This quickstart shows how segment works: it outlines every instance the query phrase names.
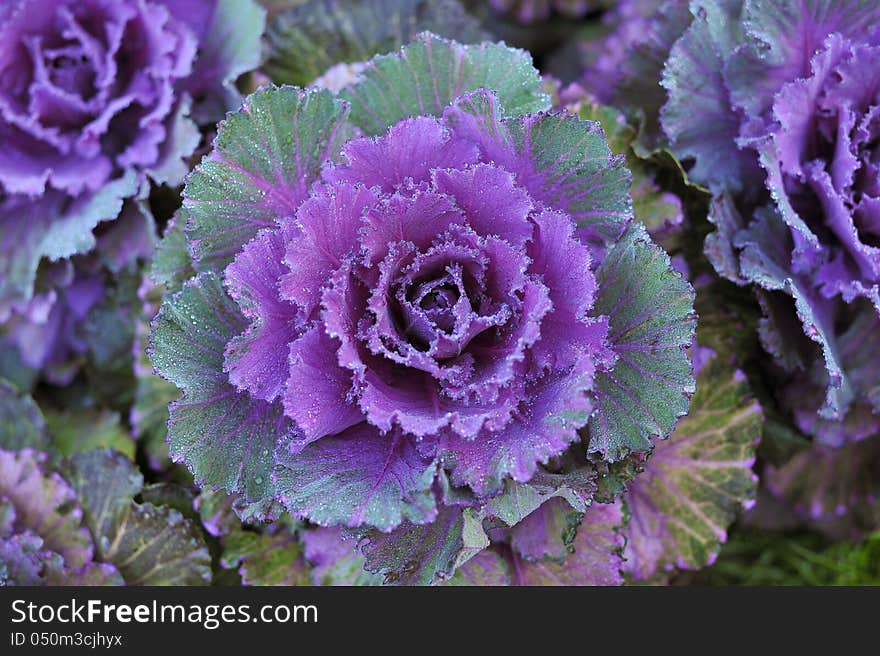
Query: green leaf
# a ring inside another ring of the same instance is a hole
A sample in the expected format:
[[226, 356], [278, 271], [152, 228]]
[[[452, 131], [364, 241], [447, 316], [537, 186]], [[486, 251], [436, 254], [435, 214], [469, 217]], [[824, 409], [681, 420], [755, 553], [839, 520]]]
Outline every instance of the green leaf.
[[517, 116], [548, 109], [550, 99], [541, 92], [541, 80], [527, 52], [495, 43], [467, 46], [440, 38], [430, 33], [423, 33], [398, 53], [376, 56], [364, 70], [358, 83], [339, 94], [351, 104], [351, 121], [366, 133], [372, 135], [383, 133], [391, 126], [409, 116], [426, 115], [438, 116], [458, 97], [481, 88], [491, 90], [497, 94], [507, 116]]
[[540, 115], [506, 121], [514, 141], [521, 150], [529, 152], [530, 167], [541, 177], [541, 190], [528, 185], [534, 196], [569, 214], [581, 231], [580, 238], [599, 243], [617, 241], [632, 217], [632, 201], [629, 193], [632, 177], [624, 157], [613, 154], [599, 125], [594, 122], [582, 121], [570, 114], [546, 113]]
[[393, 51], [410, 41], [420, 32], [427, 31], [465, 43], [480, 42], [486, 37], [477, 20], [467, 14], [457, 0], [373, 0], [367, 3], [360, 0], [311, 0], [272, 16], [267, 31], [268, 55], [262, 70], [275, 82], [305, 86], [340, 62], [365, 62], [375, 55]]
[[692, 342], [696, 321], [693, 309], [694, 291], [685, 279], [671, 268], [669, 257], [651, 241], [643, 226], [633, 223], [619, 242], [610, 248], [597, 272], [599, 292], [592, 314], [609, 316], [610, 325], [609, 339], [618, 359], [612, 370], [597, 374], [596, 407], [589, 423], [589, 452], [599, 452], [608, 460], [620, 460], [630, 452], [643, 452], [651, 449], [653, 437], [663, 439], [670, 434], [679, 418], [687, 413], [689, 399], [695, 388], [691, 365], [685, 349]]
[[169, 221], [166, 227], [164, 235], [158, 244], [149, 271], [149, 276], [157, 285], [161, 285], [171, 292], [178, 291], [184, 282], [195, 275], [192, 265], [192, 260], [187, 245], [185, 229], [190, 216], [185, 208], [180, 208]]
[[221, 565], [226, 569], [238, 568], [244, 585], [268, 586], [272, 585], [299, 586], [310, 584], [309, 572], [302, 555], [302, 547], [296, 536], [291, 532], [283, 531], [273, 534], [267, 534], [248, 531], [236, 531], [224, 538], [224, 548], [221, 558]]
[[223, 369], [224, 351], [229, 340], [244, 330], [245, 324], [237, 306], [226, 294], [217, 276], [211, 273], [203, 273], [186, 284], [181, 291], [166, 299], [152, 325], [149, 355], [158, 373], [185, 391], [184, 395], [171, 406], [168, 437], [172, 459], [184, 463], [193, 472], [197, 485], [223, 488], [230, 492], [244, 492], [247, 501], [257, 501], [273, 496], [271, 473], [276, 440], [293, 435], [295, 428], [279, 407], [253, 398], [229, 385]]
[[305, 198], [323, 163], [332, 158], [352, 134], [346, 122], [346, 107], [328, 91], [307, 91], [287, 86], [262, 89], [246, 98], [241, 109], [220, 122], [213, 150], [189, 176], [183, 194], [183, 207], [190, 216], [185, 229], [197, 270], [220, 272], [261, 228], [273, 225], [277, 217], [292, 216]]
[[0, 238], [0, 316], [7, 301], [28, 300], [33, 292], [38, 267], [42, 258], [57, 260], [88, 251], [95, 246], [94, 229], [99, 223], [115, 219], [121, 211], [124, 199], [135, 195], [139, 187], [136, 172], [130, 171], [118, 179], [110, 182], [93, 194], [87, 194], [73, 200], [58, 192], [48, 192], [38, 199], [16, 196], [5, 199], [0, 205], [0, 222], [4, 226]]
[[385, 584], [414, 585], [430, 585], [450, 578], [457, 568], [489, 545], [489, 540], [483, 529], [481, 517], [471, 509], [443, 506], [433, 524], [415, 525], [407, 522], [388, 534], [373, 530], [361, 534], [361, 550], [366, 559], [365, 568], [367, 572], [380, 574]]
[[203, 585], [211, 580], [210, 557], [197, 526], [183, 517], [178, 510], [133, 502], [133, 496], [142, 490], [143, 478], [134, 466], [121, 454], [111, 451], [95, 451], [72, 455], [67, 464], [68, 478], [76, 491], [84, 513], [84, 520], [94, 540], [98, 558], [117, 567], [128, 585]]
[[132, 461], [134, 457], [135, 444], [125, 428], [121, 425], [118, 413], [102, 410], [88, 409], [66, 410], [47, 410], [46, 419], [53, 446], [65, 456], [101, 448], [111, 448], [122, 453]]
[[554, 474], [539, 470], [528, 483], [519, 483], [509, 480], [505, 481], [504, 493], [489, 500], [485, 506], [486, 515], [499, 519], [509, 526], [514, 526], [552, 498], [563, 498], [574, 510], [584, 513], [591, 502], [592, 495], [596, 488], [594, 470], [587, 468], [582, 468], [566, 474]]
[[211, 16], [211, 22], [199, 44], [199, 53], [195, 63], [195, 69], [190, 77], [188, 90], [196, 100], [192, 114], [199, 124], [214, 123], [222, 118], [228, 110], [240, 105], [240, 97], [233, 85], [239, 76], [254, 69], [261, 63], [261, 37], [265, 29], [266, 12], [255, 0], [217, 0]]
[[727, 358], [715, 356], [700, 372], [688, 416], [681, 420], [668, 440], [657, 444], [644, 472], [632, 482], [625, 498], [631, 513], [626, 551], [627, 572], [637, 579], [646, 579], [673, 568], [699, 569], [713, 560], [727, 536], [727, 529], [741, 509], [748, 506], [754, 498], [757, 478], [752, 471], [756, 446], [761, 437], [762, 419], [760, 406], [750, 395], [744, 374], [730, 366]]
[[365, 525], [388, 531], [405, 521], [421, 524], [431, 520], [436, 514], [436, 502], [431, 488], [436, 472], [435, 462], [421, 458], [410, 437], [400, 434], [383, 434], [365, 422], [336, 435], [322, 438], [292, 455], [287, 444], [280, 443], [276, 453], [276, 467], [273, 475], [278, 499], [296, 516], [306, 518], [322, 526], [339, 525], [354, 527]]
[[31, 397], [20, 393], [10, 384], [4, 380], [0, 379], [0, 448], [14, 451], [29, 447], [39, 450], [45, 450], [49, 444], [45, 421], [39, 408]]

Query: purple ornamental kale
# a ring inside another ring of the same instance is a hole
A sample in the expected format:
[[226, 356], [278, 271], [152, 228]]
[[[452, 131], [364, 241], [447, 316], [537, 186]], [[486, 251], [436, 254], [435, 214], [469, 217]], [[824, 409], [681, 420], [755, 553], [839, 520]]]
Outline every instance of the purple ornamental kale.
[[[481, 93], [448, 110], [441, 119], [422, 117], [404, 120], [376, 139], [353, 139], [342, 148], [343, 162], [328, 165], [295, 215], [260, 233], [226, 270], [226, 285], [254, 323], [226, 347], [225, 367], [233, 384], [266, 401], [279, 400], [303, 433], [291, 446], [291, 466], [296, 467], [296, 452], [312, 442], [330, 458], [359, 458], [368, 467], [382, 467], [390, 454], [400, 459], [400, 477], [430, 476], [438, 456], [450, 463], [453, 483], [486, 495], [507, 476], [528, 481], [539, 464], [576, 441], [578, 424], [547, 423], [547, 418], [587, 410], [596, 366], [608, 366], [614, 357], [607, 346], [608, 319], [588, 317], [596, 292], [590, 249], [575, 235], [571, 216], [549, 205], [558, 190], [536, 176], [531, 159], [481, 129], [466, 108], [472, 103], [495, 103], [491, 95]], [[430, 504], [413, 519], [428, 519], [434, 504]], [[365, 518], [356, 514], [349, 521], [356, 526]]]
[[[192, 155], [200, 135], [193, 120], [214, 122], [235, 99], [232, 80], [255, 63], [264, 12], [252, 2], [231, 4], [228, 0], [15, 0], [0, 7], [0, 140], [4, 145], [0, 159], [0, 319], [5, 320], [13, 307], [19, 308], [32, 297], [40, 259], [58, 260], [90, 250], [95, 244], [93, 228], [120, 215], [123, 199], [147, 193], [147, 177], [158, 183], [179, 184], [188, 169], [182, 158]], [[230, 41], [230, 30], [248, 32]]]
[[10, 4], [1, 29], [4, 45], [0, 67], [3, 82], [0, 98], [0, 131], [5, 147], [0, 160], [0, 183], [7, 194], [37, 195], [51, 189], [73, 196], [96, 191], [127, 168], [154, 168], [167, 153], [169, 136], [181, 104], [175, 88], [191, 73], [198, 43], [195, 34], [173, 16], [165, 2], [41, 0], [24, 0]]
[[[811, 0], [807, 2], [732, 0], [693, 4], [693, 21], [672, 47], [662, 78], [669, 97], [659, 116], [672, 151], [687, 164], [689, 176], [716, 194], [710, 218], [719, 229], [706, 240], [706, 251], [719, 273], [740, 284], [755, 284], [766, 315], [761, 327], [762, 342], [782, 369], [781, 402], [791, 410], [799, 429], [832, 446], [866, 437], [880, 429], [876, 416], [880, 367], [863, 355], [875, 339], [880, 309], [880, 246], [878, 227], [878, 81], [875, 73], [880, 43], [880, 5], [870, 1]], [[802, 324], [806, 340], [799, 339], [795, 321]]]
[[[685, 351], [693, 334], [692, 291], [632, 217], [628, 172], [609, 148], [599, 124], [549, 109], [537, 74], [522, 53], [498, 44], [463, 46], [425, 33], [398, 54], [376, 57], [338, 97], [327, 91], [274, 86], [255, 93], [221, 125], [213, 152], [191, 174], [184, 192], [185, 251], [197, 274], [166, 298], [151, 328], [150, 356], [157, 371], [185, 392], [171, 407], [168, 437], [172, 458], [186, 462], [200, 485], [226, 488], [253, 505], [277, 499], [294, 515], [322, 526], [343, 526], [368, 531], [368, 565], [390, 580], [434, 581], [452, 575], [459, 552], [476, 553], [489, 539], [464, 546], [474, 511], [500, 517], [510, 527], [522, 518], [521, 495], [529, 495], [531, 510], [561, 494], [581, 518], [590, 502], [599, 468], [586, 458], [614, 463], [668, 435], [686, 408], [694, 384]], [[418, 550], [443, 550], [443, 558], [414, 554], [415, 570], [387, 554], [396, 543]], [[556, 462], [572, 446], [575, 455]]]
[[786, 83], [774, 98], [772, 110], [775, 123], [769, 127], [770, 142], [761, 150], [762, 162], [768, 173], [768, 183], [783, 218], [790, 227], [794, 248], [790, 259], [793, 272], [811, 272], [822, 296], [829, 298], [840, 295], [847, 303], [860, 296], [868, 298], [880, 314], [880, 143], [880, 78], [877, 73], [880, 62], [880, 33], [879, 29], [859, 43], [835, 33], [828, 37], [811, 61], [811, 76]]

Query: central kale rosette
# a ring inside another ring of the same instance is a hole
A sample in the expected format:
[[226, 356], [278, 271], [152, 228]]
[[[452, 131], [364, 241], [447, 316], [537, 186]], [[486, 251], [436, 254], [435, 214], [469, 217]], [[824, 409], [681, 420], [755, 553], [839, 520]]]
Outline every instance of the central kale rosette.
[[355, 139], [343, 146], [341, 164], [329, 164], [296, 214], [261, 232], [225, 271], [226, 286], [253, 324], [227, 345], [225, 365], [233, 384], [268, 402], [281, 397], [286, 414], [303, 430], [295, 449], [330, 436], [356, 450], [394, 443], [412, 469], [423, 471], [439, 456], [451, 470], [453, 482], [484, 495], [508, 475], [521, 482], [529, 479], [536, 467], [574, 442], [587, 417], [566, 423], [546, 419], [589, 408], [595, 367], [609, 365], [614, 357], [607, 346], [608, 319], [590, 317], [596, 287], [589, 248], [575, 236], [571, 216], [553, 208], [540, 180], [535, 179], [531, 159], [491, 135], [478, 132], [472, 118], [456, 106], [439, 119], [424, 117], [403, 120], [378, 139]]
[[[562, 495], [573, 510], [562, 521], [583, 517], [607, 468], [669, 435], [687, 406], [694, 382], [685, 349], [693, 336], [692, 291], [640, 225], [633, 224], [629, 179], [622, 157], [612, 156], [600, 125], [548, 107], [537, 73], [522, 53], [498, 44], [463, 46], [425, 34], [397, 55], [379, 56], [365, 67], [358, 82], [338, 93], [284, 87], [262, 88], [221, 125], [212, 151], [187, 180], [182, 211], [163, 246], [166, 255], [188, 244], [180, 258], [191, 262], [195, 275], [169, 294], [152, 325], [150, 355], [157, 371], [185, 392], [171, 407], [168, 433], [171, 455], [191, 467], [198, 483], [242, 494], [239, 506], [248, 517], [271, 515], [279, 503], [297, 517], [322, 525], [395, 532], [372, 540], [371, 563], [397, 542], [447, 549], [444, 564], [415, 556], [419, 572], [433, 561], [439, 569], [424, 580], [451, 575], [464, 551], [464, 510], [514, 525], [549, 499]], [[619, 557], [613, 526], [601, 526], [609, 560]], [[558, 552], [557, 547], [533, 544], [528, 553]], [[618, 505], [609, 515], [623, 522]]]

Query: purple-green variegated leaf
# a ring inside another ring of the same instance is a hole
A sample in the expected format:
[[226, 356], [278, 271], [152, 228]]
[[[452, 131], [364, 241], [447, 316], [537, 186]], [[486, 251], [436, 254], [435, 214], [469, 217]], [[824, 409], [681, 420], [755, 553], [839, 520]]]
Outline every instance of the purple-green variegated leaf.
[[73, 455], [66, 464], [65, 471], [83, 509], [83, 519], [94, 541], [97, 559], [115, 565], [128, 585], [199, 585], [211, 581], [210, 557], [198, 527], [176, 510], [163, 506], [135, 502], [133, 497], [141, 491], [143, 477], [124, 455], [110, 450], [95, 450]]
[[93, 553], [93, 543], [88, 531], [82, 526], [83, 515], [75, 489], [57, 474], [46, 472], [47, 455], [29, 449], [24, 449], [16, 452], [0, 450], [0, 499], [11, 507], [13, 520], [12, 527], [16, 533], [27, 531], [41, 539], [43, 547], [61, 556], [65, 564], [71, 567], [80, 567], [91, 561]]
[[829, 34], [838, 33], [845, 37], [859, 37], [875, 29], [880, 19], [880, 6], [873, 0], [738, 0], [743, 9], [740, 18], [746, 38], [744, 46], [734, 51], [725, 71], [725, 77], [730, 88], [732, 101], [749, 116], [766, 118], [776, 94], [785, 83], [809, 76], [810, 60]]
[[524, 563], [520, 570], [517, 582], [521, 585], [595, 585], [620, 585], [624, 581], [621, 572], [623, 565], [622, 551], [625, 541], [621, 530], [625, 521], [621, 504], [595, 504], [590, 507], [577, 527], [575, 536], [568, 546], [569, 552], [564, 561], [548, 560]]
[[741, 371], [732, 368], [728, 360], [701, 347], [709, 360], [702, 367], [697, 379], [697, 391], [692, 399], [688, 416], [682, 419], [668, 440], [658, 443], [643, 472], [632, 481], [625, 496], [631, 517], [626, 531], [625, 570], [635, 580], [644, 580], [674, 568], [700, 569], [714, 560], [722, 543], [726, 541], [728, 528], [739, 511], [753, 504], [757, 478], [752, 470], [762, 426], [760, 405], [750, 397], [745, 378]]
[[621, 585], [624, 581], [622, 571], [624, 563], [622, 553], [625, 542], [622, 531], [625, 521], [622, 504], [595, 504], [588, 509], [567, 548], [564, 559], [547, 559], [531, 562], [524, 559], [515, 552], [494, 546], [474, 556], [462, 565], [448, 583], [455, 585], [583, 586]]
[[442, 39], [426, 31], [397, 53], [374, 57], [361, 74], [361, 80], [340, 95], [351, 104], [351, 121], [368, 134], [379, 134], [402, 119], [412, 116], [427, 115], [439, 116], [456, 98], [481, 88], [495, 91], [508, 116], [518, 116], [547, 109], [550, 99], [541, 92], [541, 81], [528, 53], [495, 43], [468, 46]]
[[373, 586], [382, 584], [382, 576], [365, 570], [365, 558], [358, 550], [358, 541], [337, 528], [319, 528], [305, 531], [302, 536], [305, 557], [310, 566], [312, 582], [316, 585], [351, 586]]
[[383, 583], [401, 585], [428, 585], [441, 582], [451, 577], [457, 568], [489, 545], [489, 540], [483, 528], [481, 516], [472, 510], [445, 506], [440, 509], [436, 521], [425, 525], [403, 524], [390, 533], [382, 533], [374, 529], [359, 535], [359, 549], [365, 558], [365, 571], [381, 576]]
[[633, 213], [636, 219], [644, 223], [653, 239], [663, 245], [666, 250], [670, 250], [675, 243], [678, 233], [683, 232], [684, 212], [681, 199], [674, 194], [659, 187], [655, 179], [657, 168], [653, 163], [640, 157], [634, 149], [637, 148], [637, 134], [634, 128], [628, 124], [624, 115], [614, 107], [601, 105], [592, 100], [587, 94], [572, 104], [566, 104], [566, 108], [575, 113], [583, 120], [598, 121], [602, 127], [612, 153], [626, 155], [628, 168], [632, 174], [631, 195], [633, 199]]
[[280, 441], [276, 450], [276, 466], [273, 479], [278, 497], [290, 512], [324, 526], [341, 525], [353, 528], [364, 525], [375, 527], [382, 531], [390, 531], [406, 521], [419, 525], [431, 522], [438, 515], [432, 487], [437, 463], [421, 456], [410, 438], [399, 432], [383, 434], [365, 421], [340, 433], [314, 442], [301, 450], [292, 449], [290, 442]]
[[591, 468], [584, 467], [565, 474], [556, 474], [540, 471], [527, 483], [508, 482], [503, 493], [487, 502], [483, 511], [488, 517], [497, 519], [510, 527], [510, 544], [517, 553], [528, 560], [537, 560], [545, 558], [564, 558], [567, 553], [567, 548], [575, 534], [576, 528], [590, 504], [597, 487], [595, 480], [597, 472]]
[[640, 224], [632, 224], [620, 241], [610, 248], [597, 272], [599, 295], [592, 314], [608, 316], [610, 321], [609, 341], [617, 359], [611, 371], [597, 373], [596, 403], [589, 425], [589, 453], [601, 453], [608, 460], [618, 460], [631, 452], [644, 452], [651, 448], [654, 438], [666, 438], [672, 431], [678, 418], [686, 414], [690, 396], [694, 390], [694, 380], [686, 350], [693, 338], [696, 320], [693, 310], [694, 290], [672, 267], [668, 255], [655, 245]]
[[229, 298], [215, 275], [205, 272], [186, 284], [183, 289], [166, 300], [152, 325], [150, 356], [158, 373], [185, 391], [184, 395], [172, 405], [168, 428], [168, 437], [172, 459], [186, 464], [194, 474], [197, 484], [223, 488], [231, 492], [243, 492], [248, 500], [255, 501], [273, 496], [271, 474], [276, 441], [295, 435], [295, 428], [277, 406], [254, 398], [232, 386], [223, 370], [224, 352], [227, 342], [245, 327], [237, 305]]
[[724, 73], [727, 54], [739, 43], [741, 26], [736, 22], [741, 0], [724, 0], [722, 3], [694, 3], [695, 17], [688, 29], [672, 48], [665, 68], [662, 82], [668, 93], [668, 100], [661, 110], [661, 126], [670, 140], [672, 152], [681, 160], [692, 159], [694, 164], [688, 171], [689, 178], [709, 188], [751, 192], [761, 189], [761, 175], [754, 152], [737, 146], [742, 116], [732, 105]]
[[307, 0], [272, 16], [267, 29], [267, 59], [262, 69], [275, 83], [305, 86], [339, 63], [365, 62], [375, 55], [396, 50], [425, 30], [443, 37], [453, 38], [462, 43], [477, 43], [487, 36], [480, 28], [478, 21], [465, 12], [458, 0], [374, 0], [368, 3], [357, 0]]
[[46, 422], [40, 409], [30, 396], [22, 394], [8, 382], [0, 379], [0, 449], [14, 451], [26, 448], [32, 448], [38, 450], [45, 450], [49, 443], [49, 438], [46, 429]]
[[[772, 208], [762, 208], [756, 212], [756, 219], [748, 229], [737, 234], [734, 245], [742, 250], [740, 257], [740, 276], [766, 290], [783, 293], [793, 298], [797, 317], [802, 324], [804, 333], [820, 347], [827, 374], [825, 397], [819, 412], [824, 418], [838, 418], [853, 398], [853, 389], [842, 364], [840, 350], [835, 339], [834, 312], [835, 301], [821, 296], [812, 284], [808, 276], [791, 272], [790, 267], [791, 238], [786, 227]], [[785, 332], [777, 334], [778, 325], [765, 325], [761, 336], [766, 348], [779, 357], [790, 360], [792, 356], [786, 357], [786, 353], [795, 339], [781, 339]]]
[[297, 536], [285, 527], [281, 527], [272, 534], [238, 530], [223, 538], [223, 552], [221, 556], [221, 566], [227, 569], [237, 568], [243, 585], [271, 586], [275, 585], [290, 586], [309, 585], [309, 572], [303, 557], [303, 547]]
[[880, 436], [876, 435], [864, 440], [835, 448], [820, 445], [801, 451], [782, 466], [768, 465], [762, 478], [767, 488], [776, 498], [780, 499], [802, 519], [821, 522], [841, 517], [859, 505], [875, 503], [880, 497]]
[[102, 187], [98, 191], [71, 198], [59, 192], [50, 191], [36, 199], [21, 195], [11, 195], [0, 198], [0, 222], [4, 226], [0, 236], [0, 319], [6, 320], [14, 303], [27, 301], [33, 294], [38, 265], [43, 258], [53, 261], [89, 251], [95, 246], [95, 238], [92, 231], [99, 223], [115, 219], [122, 208], [124, 198], [134, 195], [138, 189], [137, 176], [133, 170]]
[[213, 151], [200, 163], [189, 177], [185, 188], [183, 206], [189, 217], [185, 231], [197, 270], [220, 272], [260, 229], [274, 225], [275, 219], [293, 215], [306, 196], [323, 163], [334, 156], [340, 146], [352, 133], [346, 122], [346, 107], [326, 91], [305, 92], [293, 87], [264, 88], [248, 97], [240, 110], [230, 115], [220, 124]]

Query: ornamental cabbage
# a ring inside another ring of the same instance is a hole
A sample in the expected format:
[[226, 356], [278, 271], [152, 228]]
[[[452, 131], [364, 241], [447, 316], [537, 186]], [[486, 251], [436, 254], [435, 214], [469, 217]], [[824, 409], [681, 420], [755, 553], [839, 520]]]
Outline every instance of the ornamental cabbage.
[[[188, 464], [199, 484], [239, 493], [255, 507], [277, 499], [293, 516], [324, 526], [348, 527], [364, 536], [367, 568], [395, 581], [443, 579], [489, 542], [479, 527], [490, 517], [512, 526], [545, 501], [562, 494], [582, 518], [591, 502], [599, 473], [653, 447], [652, 438], [666, 438], [686, 408], [694, 384], [685, 350], [693, 334], [692, 290], [643, 228], [631, 221], [630, 178], [622, 159], [611, 154], [599, 124], [548, 109], [539, 78], [522, 53], [497, 44], [462, 46], [425, 33], [396, 55], [376, 57], [338, 98], [326, 90], [268, 87], [255, 93], [221, 124], [213, 151], [188, 178], [181, 215], [196, 276], [167, 298], [152, 325], [150, 356], [158, 373], [185, 391], [171, 407], [168, 436], [172, 458]], [[609, 540], [603, 553], [611, 559], [618, 542]], [[530, 510], [515, 500], [530, 494]]]
[[[880, 9], [876, 2], [731, 0], [693, 3], [693, 21], [671, 48], [661, 81], [669, 95], [659, 117], [673, 153], [687, 163], [690, 178], [710, 189], [715, 196], [710, 216], [718, 230], [707, 238], [706, 251], [719, 273], [740, 284], [755, 284], [766, 316], [759, 331], [765, 348], [776, 357], [779, 399], [802, 431], [833, 447], [877, 433], [879, 367], [864, 354], [876, 340], [880, 309], [880, 251], [877, 246], [877, 85], [873, 71], [878, 56]], [[802, 324], [805, 338], [797, 338], [796, 322]]]
[[[0, 7], [0, 137], [4, 146], [0, 159], [0, 316], [4, 322], [15, 311], [27, 318], [41, 259], [58, 260], [93, 249], [96, 239], [92, 232], [99, 223], [117, 218], [126, 199], [147, 194], [147, 178], [157, 183], [179, 184], [188, 169], [183, 159], [191, 155], [201, 139], [196, 123], [214, 122], [237, 98], [231, 82], [257, 63], [264, 12], [253, 2], [158, 0], [15, 0]], [[231, 28], [236, 38], [228, 40]]]

